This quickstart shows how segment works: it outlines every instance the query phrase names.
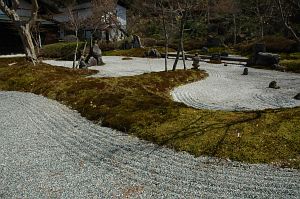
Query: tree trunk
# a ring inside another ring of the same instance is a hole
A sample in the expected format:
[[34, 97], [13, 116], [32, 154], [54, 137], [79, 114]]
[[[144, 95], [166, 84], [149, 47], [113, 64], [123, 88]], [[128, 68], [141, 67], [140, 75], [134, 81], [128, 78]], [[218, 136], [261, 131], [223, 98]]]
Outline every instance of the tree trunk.
[[77, 29], [75, 32], [76, 40], [76, 46], [74, 56], [73, 65], [73, 69], [76, 68], [77, 53], [79, 44], [78, 33]]
[[[183, 55], [185, 53], [181, 52], [183, 51], [183, 42], [184, 30], [186, 18], [187, 13], [186, 12], [185, 10], [183, 13], [183, 15], [181, 20], [180, 31], [180, 41], [179, 41], [177, 53], [175, 61], [173, 65], [173, 69], [171, 70], [175, 71], [177, 66], [180, 54], [180, 51]], [[185, 61], [184, 59], [184, 63], [185, 65]]]
[[[164, 8], [162, 8], [163, 19], [163, 26], [165, 41], [165, 70], [167, 73], [168, 69], [168, 50], [169, 40], [169, 36], [167, 30], [165, 16]], [[162, 5], [160, 6], [162, 7]]]
[[177, 66], [180, 54], [181, 50], [181, 45], [179, 42], [179, 44], [176, 56], [173, 66], [172, 71], [175, 71]]
[[184, 70], [186, 70], [186, 59], [184, 49], [183, 40], [181, 40], [181, 46], [182, 58], [183, 60]]
[[234, 45], [236, 45], [237, 41], [237, 27], [236, 20], [236, 16], [237, 15], [233, 14], [233, 18], [234, 28]]
[[260, 17], [260, 36], [262, 40], [264, 37], [264, 22], [263, 17]]
[[30, 31], [30, 28], [28, 24], [24, 24], [26, 25], [20, 25], [18, 26], [19, 32], [19, 34], [21, 38], [24, 48], [24, 49], [26, 56], [27, 59], [32, 61], [34, 65], [37, 63], [37, 58], [33, 42]]
[[281, 0], [277, 0], [277, 2], [279, 9], [281, 17], [281, 19], [284, 25], [291, 33], [299, 45], [300, 43], [300, 38], [294, 30], [289, 24], [287, 13], [285, 13], [282, 6], [284, 5], [282, 4]]

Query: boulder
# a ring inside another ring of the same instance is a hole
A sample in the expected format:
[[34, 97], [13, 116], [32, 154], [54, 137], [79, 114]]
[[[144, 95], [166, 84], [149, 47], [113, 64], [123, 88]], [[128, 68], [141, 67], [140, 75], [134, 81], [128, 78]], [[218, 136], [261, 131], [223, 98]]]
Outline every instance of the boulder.
[[79, 66], [80, 70], [82, 68], [87, 68], [87, 64], [85, 62], [85, 57], [83, 56], [81, 56], [79, 60]]
[[145, 54], [146, 57], [159, 58], [161, 57], [161, 55], [157, 49], [152, 49], [154, 48], [150, 49], [147, 53], [146, 51]]
[[142, 48], [141, 40], [139, 36], [135, 35], [133, 35], [132, 43], [132, 47], [135, 48]]
[[248, 75], [248, 68], [244, 68], [243, 74], [241, 75]]
[[274, 64], [271, 68], [274, 70], [276, 70], [284, 72], [286, 69], [285, 67], [278, 64]]
[[277, 82], [276, 81], [272, 81], [271, 83], [270, 81], [269, 88], [278, 89], [281, 87], [277, 86]]
[[223, 43], [221, 39], [219, 38], [217, 38], [209, 36], [207, 39], [207, 46], [212, 47], [219, 47], [223, 45]]
[[102, 52], [100, 48], [97, 43], [95, 43], [92, 48], [92, 58], [93, 56], [96, 60], [96, 65], [104, 65], [104, 63], [102, 57]]
[[294, 98], [294, 99], [299, 100], [300, 100], [300, 93], [298, 93]]
[[280, 60], [280, 56], [278, 54], [274, 54], [270, 53], [259, 52], [257, 55], [255, 65], [270, 67], [272, 67], [274, 65], [278, 65]]
[[100, 48], [97, 43], [95, 43], [92, 48], [92, 50], [93, 56], [97, 57], [102, 56], [102, 52]]
[[212, 54], [211, 57], [210, 61], [213, 63], [221, 63], [221, 55], [218, 53], [214, 53], [216, 54]]
[[94, 57], [90, 57], [88, 61], [88, 66], [96, 66], [97, 65], [97, 61]]
[[262, 43], [256, 43], [253, 47], [253, 55], [256, 55], [261, 52], [266, 52], [266, 45]]

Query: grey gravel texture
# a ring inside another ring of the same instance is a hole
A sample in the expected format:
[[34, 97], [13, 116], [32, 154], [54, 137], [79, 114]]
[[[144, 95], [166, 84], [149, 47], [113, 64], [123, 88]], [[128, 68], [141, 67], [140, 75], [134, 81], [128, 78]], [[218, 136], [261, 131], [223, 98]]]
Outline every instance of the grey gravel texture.
[[177, 153], [169, 149], [165, 149], [119, 132], [94, 124], [81, 117], [78, 113], [55, 101], [49, 100], [43, 97], [28, 93], [12, 92], [0, 92], [0, 198], [120, 198], [300, 198], [300, 170], [274, 168], [267, 165], [251, 165], [205, 157], [195, 158], [185, 153]]

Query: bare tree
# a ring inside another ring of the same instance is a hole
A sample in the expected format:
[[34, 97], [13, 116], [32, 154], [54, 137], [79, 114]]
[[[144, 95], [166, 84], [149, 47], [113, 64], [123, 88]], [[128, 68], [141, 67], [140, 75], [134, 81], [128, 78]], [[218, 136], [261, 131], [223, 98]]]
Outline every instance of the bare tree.
[[106, 31], [113, 27], [113, 26], [118, 27], [119, 27], [119, 23], [117, 19], [116, 11], [117, 1], [115, 0], [92, 0], [91, 3], [92, 14], [91, 15], [88, 19], [87, 21], [88, 25], [86, 28], [88, 28], [92, 30], [90, 39], [92, 44], [93, 36], [97, 31]]
[[219, 13], [222, 13], [231, 15], [233, 24], [233, 32], [234, 42], [233, 40], [234, 46], [237, 42], [237, 16], [240, 12], [240, 6], [238, 0], [220, 0], [216, 5], [214, 9], [216, 11]]
[[173, 14], [170, 4], [171, 4], [169, 0], [159, 0], [158, 4], [160, 8], [160, 18], [161, 18], [164, 36], [165, 46], [165, 71], [168, 71], [168, 52], [169, 46], [170, 30], [170, 22], [172, 20]]
[[25, 20], [20, 17], [17, 13], [18, 7], [19, 9], [20, 4], [19, 0], [12, 0], [12, 6], [10, 7], [2, 0], [0, 0], [0, 7], [1, 11], [7, 15], [17, 28], [22, 41], [27, 59], [31, 60], [35, 65], [37, 62], [37, 56], [35, 50], [34, 44], [31, 35], [31, 30], [32, 28], [35, 24], [37, 20], [38, 15], [38, 11], [39, 9], [37, 0], [32, 0], [32, 7], [31, 16], [29, 20]]
[[277, 8], [279, 12], [281, 20], [286, 29], [290, 32], [296, 41], [300, 44], [300, 36], [298, 36], [296, 31], [294, 29], [290, 22], [290, 18], [294, 13], [294, 12], [298, 10], [298, 13], [300, 9], [300, 5], [299, 1], [287, 0], [276, 0]]
[[175, 71], [179, 60], [180, 54], [181, 52], [184, 68], [185, 70], [186, 68], [185, 56], [184, 47], [184, 40], [183, 42], [184, 36], [185, 26], [189, 17], [193, 18], [192, 17], [195, 11], [199, 9], [202, 2], [201, 0], [187, 0], [181, 1], [183, 0], [176, 0], [178, 1], [173, 1], [173, 6], [174, 4], [173, 11], [177, 13], [176, 18], [178, 22], [179, 26], [179, 39], [177, 52], [175, 60], [173, 66], [172, 70]]
[[242, 0], [241, 2], [242, 2], [244, 7], [243, 9], [247, 11], [247, 14], [245, 14], [249, 17], [253, 17], [254, 21], [253, 22], [255, 25], [256, 23], [259, 30], [258, 34], [260, 36], [259, 37], [263, 39], [265, 34], [265, 27], [268, 22], [273, 18], [274, 14], [274, 5], [275, 1], [273, 0], [263, 0], [265, 1], [257, 0]]
[[69, 20], [66, 25], [67, 27], [68, 28], [73, 30], [75, 34], [76, 40], [76, 46], [74, 54], [73, 64], [73, 68], [76, 68], [77, 54], [78, 53], [79, 41], [78, 33], [80, 29], [84, 27], [86, 19], [78, 14], [80, 13], [76, 10], [75, 9], [75, 4], [69, 4], [67, 7], [67, 9]]

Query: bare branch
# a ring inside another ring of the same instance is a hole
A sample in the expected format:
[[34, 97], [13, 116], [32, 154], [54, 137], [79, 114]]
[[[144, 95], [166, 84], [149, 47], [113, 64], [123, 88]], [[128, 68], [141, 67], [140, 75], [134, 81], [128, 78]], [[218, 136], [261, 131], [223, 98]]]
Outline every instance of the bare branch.
[[31, 17], [28, 23], [30, 27], [30, 28], [34, 26], [37, 20], [39, 7], [38, 4], [37, 0], [33, 0], [31, 1], [32, 3], [32, 8]]
[[12, 3], [12, 8], [13, 10], [17, 10], [18, 9], [20, 4], [19, 0], [13, 0]]
[[3, 0], [0, 0], [0, 7], [1, 11], [7, 15], [12, 21], [18, 21], [20, 20], [18, 16], [16, 14], [15, 10], [11, 9], [5, 4]]

